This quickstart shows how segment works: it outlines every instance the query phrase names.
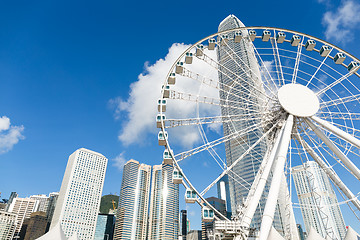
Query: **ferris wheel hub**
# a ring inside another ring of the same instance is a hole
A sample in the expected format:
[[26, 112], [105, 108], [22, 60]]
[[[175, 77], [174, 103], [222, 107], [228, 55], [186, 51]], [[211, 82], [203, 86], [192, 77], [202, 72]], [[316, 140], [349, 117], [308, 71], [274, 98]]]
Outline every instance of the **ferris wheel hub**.
[[300, 84], [286, 84], [279, 89], [278, 93], [278, 97], [280, 105], [285, 109], [285, 111], [295, 116], [302, 117], [309, 117], [315, 115], [319, 109], [320, 106], [318, 98], [314, 92], [307, 87]]

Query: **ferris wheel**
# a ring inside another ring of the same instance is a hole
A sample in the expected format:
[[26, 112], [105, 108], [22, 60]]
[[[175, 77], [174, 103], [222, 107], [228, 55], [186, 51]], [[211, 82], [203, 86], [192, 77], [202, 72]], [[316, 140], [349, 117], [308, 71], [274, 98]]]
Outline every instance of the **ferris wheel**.
[[[202, 211], [202, 222], [215, 222], [215, 239], [247, 239], [250, 235], [252, 220], [256, 217], [261, 219], [256, 238], [266, 240], [272, 232], [272, 225], [279, 205], [285, 206], [286, 215], [283, 235], [284, 239], [294, 239], [292, 232], [295, 222], [292, 209], [295, 205], [292, 176], [294, 167], [299, 165], [306, 166], [309, 161], [316, 163], [331, 181], [339, 196], [344, 197], [337, 204], [348, 205], [355, 216], [360, 209], [360, 202], [358, 198], [360, 174], [359, 166], [360, 148], [360, 61], [355, 57], [340, 48], [320, 39], [295, 31], [270, 27], [242, 27], [216, 33], [197, 42], [180, 55], [171, 67], [162, 87], [161, 97], [158, 101], [158, 113], [156, 120], [159, 129], [158, 144], [165, 147], [163, 158], [165, 164], [174, 164], [173, 183], [185, 185], [185, 203], [199, 203]], [[233, 199], [238, 197], [237, 205], [232, 206], [233, 217], [230, 218], [212, 206], [206, 199], [226, 174], [233, 186], [238, 186], [242, 190], [232, 189]], [[326, 235], [332, 239], [337, 239], [336, 234], [329, 228]], [[321, 204], [315, 201], [316, 207], [321, 211]], [[327, 225], [326, 215], [322, 221]], [[309, 182], [314, 181], [307, 176]]]

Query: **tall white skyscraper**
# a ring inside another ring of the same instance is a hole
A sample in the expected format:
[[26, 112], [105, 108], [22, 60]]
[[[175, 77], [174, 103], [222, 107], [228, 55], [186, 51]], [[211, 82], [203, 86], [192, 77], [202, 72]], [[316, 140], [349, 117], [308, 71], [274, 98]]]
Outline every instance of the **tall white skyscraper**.
[[67, 237], [71, 237], [75, 232], [80, 240], [93, 240], [95, 232], [97, 217], [100, 205], [101, 196], [104, 182], [108, 159], [101, 154], [84, 148], [80, 148], [70, 155], [68, 161], [58, 198], [50, 228], [53, 228], [59, 222]]
[[[219, 37], [218, 42], [219, 42], [217, 54], [218, 61], [220, 65], [218, 73], [221, 84], [220, 97], [222, 103], [221, 112], [223, 116], [229, 116], [233, 121], [228, 122], [223, 122], [223, 128], [225, 137], [235, 132], [248, 132], [240, 137], [225, 142], [226, 161], [228, 166], [232, 165], [252, 145], [263, 135], [263, 130], [260, 123], [261, 119], [257, 118], [254, 114], [262, 111], [264, 90], [259, 67], [251, 41], [247, 38], [248, 34], [247, 30], [241, 30], [243, 39], [238, 43], [233, 40], [235, 36], [229, 36], [229, 41], [223, 41]], [[240, 162], [236, 164], [228, 174], [231, 205], [231, 209], [233, 213], [244, 203], [262, 161], [267, 151], [267, 145], [266, 140], [263, 140], [246, 155]], [[261, 213], [265, 207], [269, 186], [267, 185], [264, 190], [263, 196], [255, 213], [250, 227], [255, 228], [259, 230], [261, 225]], [[219, 24], [218, 32], [246, 26], [234, 15], [230, 15]], [[283, 232], [283, 226], [277, 209], [274, 218], [274, 226], [279, 232]], [[246, 121], [239, 121], [239, 116], [254, 116]]]
[[16, 214], [4, 211], [0, 211], [0, 239], [3, 240], [12, 240], [15, 232], [16, 220], [17, 216]]
[[170, 240], [177, 240], [179, 235], [179, 185], [172, 182], [173, 165], [167, 164], [153, 166], [152, 178], [151, 183], [151, 194], [150, 203], [149, 220], [148, 239], [157, 240], [165, 239]]
[[330, 238], [339, 240], [344, 239], [346, 232], [345, 224], [338, 203], [335, 193], [328, 178], [323, 170], [319, 167], [317, 163], [313, 161], [308, 161], [303, 165], [297, 166], [292, 169], [294, 182], [300, 204], [306, 231], [309, 232], [311, 227], [312, 227], [321, 235], [325, 238], [328, 232]]
[[122, 182], [118, 207], [116, 217], [114, 236], [114, 240], [142, 240], [146, 239], [148, 220], [148, 208], [150, 188], [151, 166], [145, 164], [141, 164], [135, 160], [129, 160], [124, 166]]

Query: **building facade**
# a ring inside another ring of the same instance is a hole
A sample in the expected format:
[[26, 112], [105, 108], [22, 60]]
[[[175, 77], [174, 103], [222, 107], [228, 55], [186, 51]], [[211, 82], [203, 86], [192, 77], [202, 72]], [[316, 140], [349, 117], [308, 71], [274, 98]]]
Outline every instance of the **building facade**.
[[107, 214], [99, 213], [98, 215], [96, 228], [94, 240], [113, 240], [114, 228], [115, 222], [115, 218], [114, 214]]
[[45, 234], [47, 225], [47, 222], [46, 213], [41, 211], [36, 211], [38, 212], [31, 213], [30, 218], [28, 221], [25, 235], [24, 240], [34, 240], [40, 237]]
[[[265, 92], [263, 86], [259, 65], [251, 41], [247, 38], [248, 34], [247, 30], [241, 30], [243, 38], [238, 44], [234, 40], [234, 33], [228, 34], [229, 40], [223, 41], [220, 36], [218, 40], [217, 58], [220, 66], [218, 72], [220, 83], [221, 81], [220, 97], [222, 104], [221, 110], [222, 116], [231, 116], [232, 121], [223, 123], [224, 137], [238, 132], [242, 132], [241, 137], [234, 138], [225, 142], [226, 161], [228, 166], [232, 165], [251, 146], [263, 135], [263, 130], [260, 123], [260, 118], [252, 117], [256, 113], [261, 112], [263, 106]], [[247, 197], [250, 188], [254, 180], [261, 163], [267, 151], [267, 143], [265, 139], [258, 144], [240, 161], [236, 164], [228, 174], [231, 205], [233, 214], [242, 206]], [[250, 227], [259, 230], [261, 225], [261, 212], [264, 210], [269, 189], [267, 184], [258, 207], [253, 217]], [[218, 32], [245, 26], [235, 15], [230, 15], [219, 24]], [[274, 226], [279, 232], [283, 232], [283, 228], [278, 209], [277, 208], [274, 218]], [[239, 121], [240, 116], [245, 116], [248, 115], [248, 120]]]
[[151, 192], [149, 216], [148, 239], [157, 240], [167, 239], [168, 240], [174, 240], [178, 239], [179, 233], [179, 185], [172, 182], [173, 166], [174, 165], [167, 164], [157, 165], [153, 167]]
[[217, 186], [218, 198], [224, 200], [226, 204], [226, 216], [230, 219], [232, 214], [231, 207], [230, 195], [229, 182], [228, 175], [224, 175], [217, 183]]
[[101, 197], [105, 176], [108, 159], [101, 154], [84, 148], [80, 148], [70, 155], [68, 161], [56, 205], [51, 224], [50, 229], [60, 223], [63, 230], [64, 230], [66, 237], [70, 237], [76, 233], [80, 240], [93, 240], [94, 236]]
[[312, 161], [308, 161], [302, 165], [297, 166], [293, 168], [293, 178], [301, 209], [306, 231], [309, 232], [311, 227], [315, 229], [319, 234], [326, 238], [327, 234], [332, 239], [344, 239], [346, 233], [346, 229], [342, 214], [340, 210], [336, 196], [329, 179], [324, 171], [320, 168], [316, 162]]
[[12, 240], [15, 232], [15, 227], [17, 216], [16, 214], [11, 213], [3, 211], [0, 211], [0, 239], [3, 240]]
[[124, 167], [118, 207], [116, 217], [114, 237], [115, 240], [123, 239], [140, 240], [146, 239], [148, 214], [148, 207], [150, 188], [151, 166], [145, 164], [141, 164], [137, 161], [133, 160], [129, 160]]
[[35, 212], [38, 207], [38, 201], [34, 199], [26, 198], [21, 198], [17, 197], [12, 200], [12, 202], [9, 207], [9, 212], [16, 214], [16, 222], [15, 235], [13, 236], [19, 236], [23, 223], [25, 219], [30, 218], [31, 213]]
[[32, 199], [38, 200], [38, 207], [36, 211], [47, 212], [49, 201], [49, 200], [48, 196], [43, 194], [38, 194], [40, 195], [33, 195], [29, 197]]

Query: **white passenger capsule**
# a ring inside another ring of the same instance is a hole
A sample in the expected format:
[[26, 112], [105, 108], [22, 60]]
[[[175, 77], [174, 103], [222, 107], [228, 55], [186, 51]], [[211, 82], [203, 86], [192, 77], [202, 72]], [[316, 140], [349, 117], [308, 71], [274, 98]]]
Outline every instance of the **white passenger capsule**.
[[203, 55], [203, 53], [204, 45], [202, 44], [198, 44], [196, 47], [196, 56], [198, 57]]
[[165, 149], [163, 155], [163, 163], [166, 164], [171, 164], [173, 163], [172, 160], [171, 154], [168, 149]]
[[266, 30], [264, 30], [262, 36], [262, 41], [266, 42], [267, 41], [269, 40], [271, 35], [270, 31]]
[[167, 101], [164, 99], [159, 99], [158, 102], [158, 111], [161, 112], [166, 112], [166, 105]]
[[213, 37], [212, 39], [209, 39], [208, 44], [209, 42], [208, 49], [210, 50], [214, 50], [215, 49], [215, 45], [216, 41]]
[[183, 180], [183, 177], [180, 171], [175, 168], [174, 167], [172, 178], [174, 184], [181, 184]]
[[334, 62], [337, 64], [342, 64], [344, 61], [346, 57], [344, 53], [340, 52], [336, 54], [334, 58]]
[[202, 221], [205, 222], [212, 222], [214, 219], [214, 211], [208, 207], [204, 206], [202, 209]]
[[330, 53], [331, 49], [329, 46], [325, 45], [323, 45], [320, 50], [319, 52], [322, 57], [325, 57]]
[[276, 38], [277, 43], [283, 43], [286, 37], [286, 34], [283, 32], [278, 32]]
[[175, 79], [175, 73], [170, 73], [168, 79], [168, 84], [173, 85], [174, 85], [176, 80]]
[[305, 49], [308, 51], [312, 51], [314, 48], [316, 44], [316, 43], [313, 39], [309, 39], [309, 41], [308, 39], [305, 45]]
[[163, 94], [163, 98], [169, 98], [170, 94], [170, 86], [166, 85], [168, 86], [164, 86], [163, 84], [162, 88], [164, 89]]
[[256, 37], [256, 31], [254, 30], [250, 30], [249, 32], [249, 36], [252, 42], [253, 41], [254, 41]]
[[185, 63], [188, 64], [192, 64], [193, 57], [193, 53], [189, 52], [187, 52], [185, 56]]
[[195, 203], [197, 198], [196, 196], [197, 196], [195, 191], [190, 189], [187, 189], [185, 193], [185, 202], [188, 203]]
[[158, 144], [161, 146], [166, 146], [166, 142], [167, 136], [168, 136], [166, 131], [160, 131], [158, 134]]
[[348, 66], [348, 68], [347, 66], [348, 71], [352, 72], [356, 72], [360, 67], [360, 63], [355, 61], [352, 61]]
[[291, 41], [290, 41], [292, 46], [298, 46], [298, 45], [300, 42], [300, 37], [297, 35], [293, 35]]
[[236, 31], [238, 32], [235, 32], [234, 42], [239, 43], [241, 41], [242, 37], [242, 32], [240, 31]]
[[222, 35], [221, 34], [220, 39], [222, 44], [227, 44], [228, 40], [229, 40], [229, 36], [226, 34]]
[[156, 118], [156, 122], [157, 128], [161, 128], [162, 126], [161, 122], [165, 120], [165, 118], [166, 118], [164, 114], [158, 114]]
[[184, 73], [183, 72], [183, 64], [185, 63], [181, 62], [178, 62], [176, 66], [175, 72], [178, 74]]

